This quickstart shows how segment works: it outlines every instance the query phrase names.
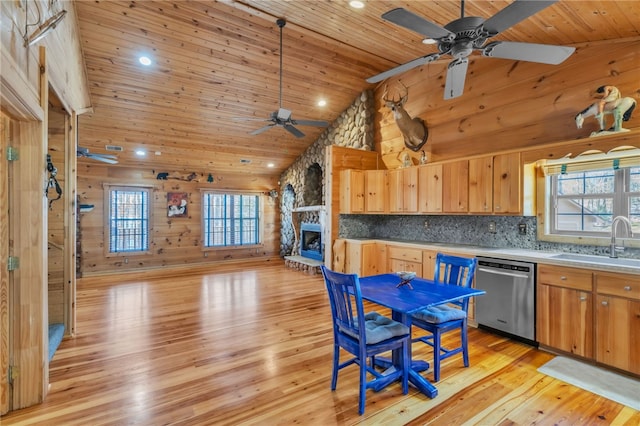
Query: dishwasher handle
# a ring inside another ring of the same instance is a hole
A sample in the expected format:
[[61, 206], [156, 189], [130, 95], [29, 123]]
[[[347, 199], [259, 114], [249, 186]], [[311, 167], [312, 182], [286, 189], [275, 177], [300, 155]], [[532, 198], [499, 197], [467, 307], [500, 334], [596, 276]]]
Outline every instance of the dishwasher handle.
[[525, 274], [509, 271], [504, 271], [499, 269], [479, 267], [478, 270], [484, 272], [493, 274], [513, 277], [522, 278], [529, 278], [529, 274]]

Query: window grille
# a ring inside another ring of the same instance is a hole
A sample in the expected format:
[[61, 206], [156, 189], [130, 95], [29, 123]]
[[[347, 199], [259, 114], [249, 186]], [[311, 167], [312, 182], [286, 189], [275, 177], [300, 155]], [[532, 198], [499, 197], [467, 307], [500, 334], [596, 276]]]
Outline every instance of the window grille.
[[253, 194], [234, 194], [205, 192], [203, 196], [203, 247], [222, 247], [252, 245], [261, 244], [260, 209], [260, 196]]
[[108, 189], [109, 245], [109, 253], [134, 252], [143, 252], [149, 250], [150, 240], [149, 236], [150, 220], [149, 189], [132, 187], [112, 187]]

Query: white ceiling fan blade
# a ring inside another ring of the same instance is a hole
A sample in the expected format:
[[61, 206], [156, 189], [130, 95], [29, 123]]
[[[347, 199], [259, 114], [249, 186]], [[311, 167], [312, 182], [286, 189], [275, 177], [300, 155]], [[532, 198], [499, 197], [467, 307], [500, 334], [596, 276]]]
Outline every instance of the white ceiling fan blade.
[[325, 121], [307, 120], [291, 120], [292, 124], [296, 125], [311, 126], [322, 127], [326, 127], [330, 124], [329, 123]]
[[536, 13], [557, 2], [557, 0], [546, 1], [540, 0], [516, 0], [484, 22], [482, 25], [483, 29], [488, 32], [491, 37], [509, 28]]
[[260, 134], [274, 126], [274, 124], [269, 124], [271, 125], [268, 125], [258, 129], [251, 132], [249, 133], [252, 135], [256, 135]]
[[437, 39], [446, 38], [453, 39], [456, 35], [450, 31], [415, 14], [403, 8], [397, 8], [387, 12], [382, 15], [382, 18], [393, 23], [418, 33], [430, 38]]
[[104, 156], [100, 155], [93, 154], [89, 154], [85, 157], [98, 161], [99, 161], [110, 164], [118, 164], [118, 161], [114, 158], [117, 158], [115, 156], [107, 155]]
[[461, 96], [464, 90], [464, 86], [468, 67], [468, 58], [461, 58], [463, 59], [454, 60], [449, 64], [447, 74], [445, 86], [444, 99], [446, 100]]
[[384, 72], [368, 78], [365, 80], [369, 83], [376, 83], [398, 74], [402, 73], [417, 67], [433, 61], [438, 59], [442, 55], [439, 53], [435, 53], [433, 54], [427, 55], [413, 60], [402, 65], [393, 68]]
[[289, 124], [284, 124], [283, 126], [285, 129], [296, 137], [299, 138], [301, 138], [305, 136], [305, 134], [293, 126]]
[[528, 43], [514, 42], [505, 42], [497, 41], [487, 45], [481, 50], [484, 56], [541, 63], [557, 65], [567, 59], [576, 49], [572, 47]]
[[291, 111], [283, 108], [279, 108], [279, 109], [277, 112], [277, 119], [282, 121], [286, 121], [290, 119], [291, 115]]

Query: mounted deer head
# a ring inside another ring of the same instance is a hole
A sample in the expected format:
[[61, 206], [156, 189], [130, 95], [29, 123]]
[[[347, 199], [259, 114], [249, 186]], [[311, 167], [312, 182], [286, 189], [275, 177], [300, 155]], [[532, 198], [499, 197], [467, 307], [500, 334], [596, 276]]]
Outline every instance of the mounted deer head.
[[400, 83], [404, 89], [404, 93], [396, 102], [395, 97], [391, 99], [386, 98], [388, 91], [386, 85], [382, 98], [385, 104], [393, 113], [397, 125], [403, 135], [405, 146], [415, 152], [419, 151], [426, 142], [428, 137], [428, 129], [423, 120], [418, 117], [411, 118], [405, 110], [403, 106], [406, 102], [408, 98], [408, 89], [401, 81]]

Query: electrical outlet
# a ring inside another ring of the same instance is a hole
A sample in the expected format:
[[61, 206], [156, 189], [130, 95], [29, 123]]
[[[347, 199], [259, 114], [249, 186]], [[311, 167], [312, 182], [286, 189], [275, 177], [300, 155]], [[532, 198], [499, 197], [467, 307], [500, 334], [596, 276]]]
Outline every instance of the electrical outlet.
[[427, 220], [425, 220], [424, 223], [424, 229], [427, 230], [428, 230], [429, 226], [429, 224]]
[[496, 233], [496, 222], [494, 221], [490, 221], [488, 225], [488, 231], [491, 233]]
[[523, 223], [519, 224], [518, 225], [518, 230], [520, 235], [526, 235], [527, 233], [527, 225]]

